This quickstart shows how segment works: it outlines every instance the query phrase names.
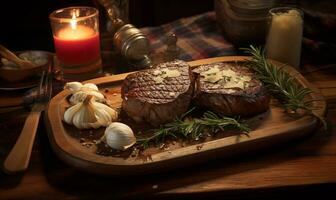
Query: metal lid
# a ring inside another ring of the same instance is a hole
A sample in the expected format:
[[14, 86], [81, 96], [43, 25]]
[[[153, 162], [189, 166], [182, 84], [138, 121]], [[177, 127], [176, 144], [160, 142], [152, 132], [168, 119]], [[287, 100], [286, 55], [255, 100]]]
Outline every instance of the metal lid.
[[119, 29], [114, 36], [114, 43], [121, 53], [124, 56], [128, 59], [140, 59], [144, 57], [142, 56], [149, 54], [149, 43], [147, 38], [141, 31], [130, 24], [126, 24], [126, 25]]
[[149, 42], [145, 34], [144, 34], [138, 29], [132, 25], [131, 24], [127, 24], [123, 26], [115, 33], [113, 40], [115, 45], [117, 49], [121, 54], [123, 56], [131, 63], [138, 68], [142, 68], [147, 67], [151, 64], [151, 60], [149, 59], [148, 55], [150, 52], [150, 47]]
[[148, 55], [149, 53], [149, 44], [148, 40], [144, 35], [140, 34], [137, 34], [132, 37], [131, 37], [126, 41], [123, 44], [121, 49], [121, 53], [126, 57], [130, 59], [136, 59], [134, 60], [142, 59], [144, 55]]

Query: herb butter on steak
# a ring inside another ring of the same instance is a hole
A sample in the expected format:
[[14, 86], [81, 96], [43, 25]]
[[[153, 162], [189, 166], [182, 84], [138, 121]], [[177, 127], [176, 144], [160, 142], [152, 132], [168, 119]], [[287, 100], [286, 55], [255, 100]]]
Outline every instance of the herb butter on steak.
[[266, 111], [269, 106], [270, 96], [261, 82], [255, 78], [255, 74], [247, 68], [242, 66], [237, 63], [216, 63], [210, 64], [202, 65], [193, 70], [197, 75], [196, 82], [196, 86], [194, 94], [195, 98], [195, 103], [212, 111], [228, 116], [252, 116]]
[[194, 80], [192, 72], [188, 64], [183, 61], [176, 60], [171, 62], [163, 63], [154, 68], [133, 73], [127, 76], [123, 83], [121, 91], [122, 99], [123, 99], [122, 106], [123, 110], [132, 118], [136, 121], [139, 122], [145, 121], [155, 126], [171, 121], [187, 111], [192, 97], [194, 86]]

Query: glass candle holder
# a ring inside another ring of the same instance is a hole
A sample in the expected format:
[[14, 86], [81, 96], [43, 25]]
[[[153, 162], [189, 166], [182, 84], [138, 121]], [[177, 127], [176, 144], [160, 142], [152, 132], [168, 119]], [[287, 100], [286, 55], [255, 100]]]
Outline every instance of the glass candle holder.
[[94, 77], [101, 69], [100, 43], [99, 32], [99, 27], [98, 10], [91, 7], [69, 7], [54, 11], [50, 15], [51, 26], [54, 40], [54, 43], [57, 60], [57, 64], [60, 68], [64, 79], [73, 79], [82, 80]]
[[277, 7], [279, 8], [274, 8], [269, 11], [269, 28], [266, 43], [266, 53], [267, 57], [290, 65], [296, 68], [299, 68], [301, 55], [302, 36], [303, 30], [303, 12], [299, 9], [288, 7]]

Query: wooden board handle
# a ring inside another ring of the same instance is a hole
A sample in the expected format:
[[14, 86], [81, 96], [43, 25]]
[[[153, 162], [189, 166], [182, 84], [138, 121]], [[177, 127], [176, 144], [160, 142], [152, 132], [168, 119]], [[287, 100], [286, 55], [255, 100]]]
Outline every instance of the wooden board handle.
[[41, 111], [37, 111], [33, 108], [32, 110], [26, 119], [26, 120], [20, 135], [13, 148], [10, 152], [6, 159], [4, 163], [4, 171], [9, 174], [13, 174], [16, 173], [21, 172], [27, 169], [29, 162], [33, 145], [38, 126], [39, 121], [41, 113]]

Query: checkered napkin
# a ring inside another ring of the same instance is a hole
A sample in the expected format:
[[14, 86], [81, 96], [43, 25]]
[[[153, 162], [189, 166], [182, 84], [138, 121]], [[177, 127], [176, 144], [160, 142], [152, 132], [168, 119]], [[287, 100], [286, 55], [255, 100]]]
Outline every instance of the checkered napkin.
[[164, 52], [167, 46], [163, 42], [166, 36], [171, 33], [173, 33], [178, 37], [177, 45], [181, 50], [179, 58], [180, 59], [187, 61], [195, 60], [205, 58], [215, 57], [227, 55], [233, 55], [237, 53], [234, 47], [230, 42], [226, 41], [223, 35], [216, 25], [216, 18], [214, 12], [209, 12], [202, 14], [198, 15], [187, 18], [183, 18], [161, 26], [155, 27], [148, 27], [140, 29], [148, 36], [152, 50], [151, 54], [157, 54], [161, 52]]

